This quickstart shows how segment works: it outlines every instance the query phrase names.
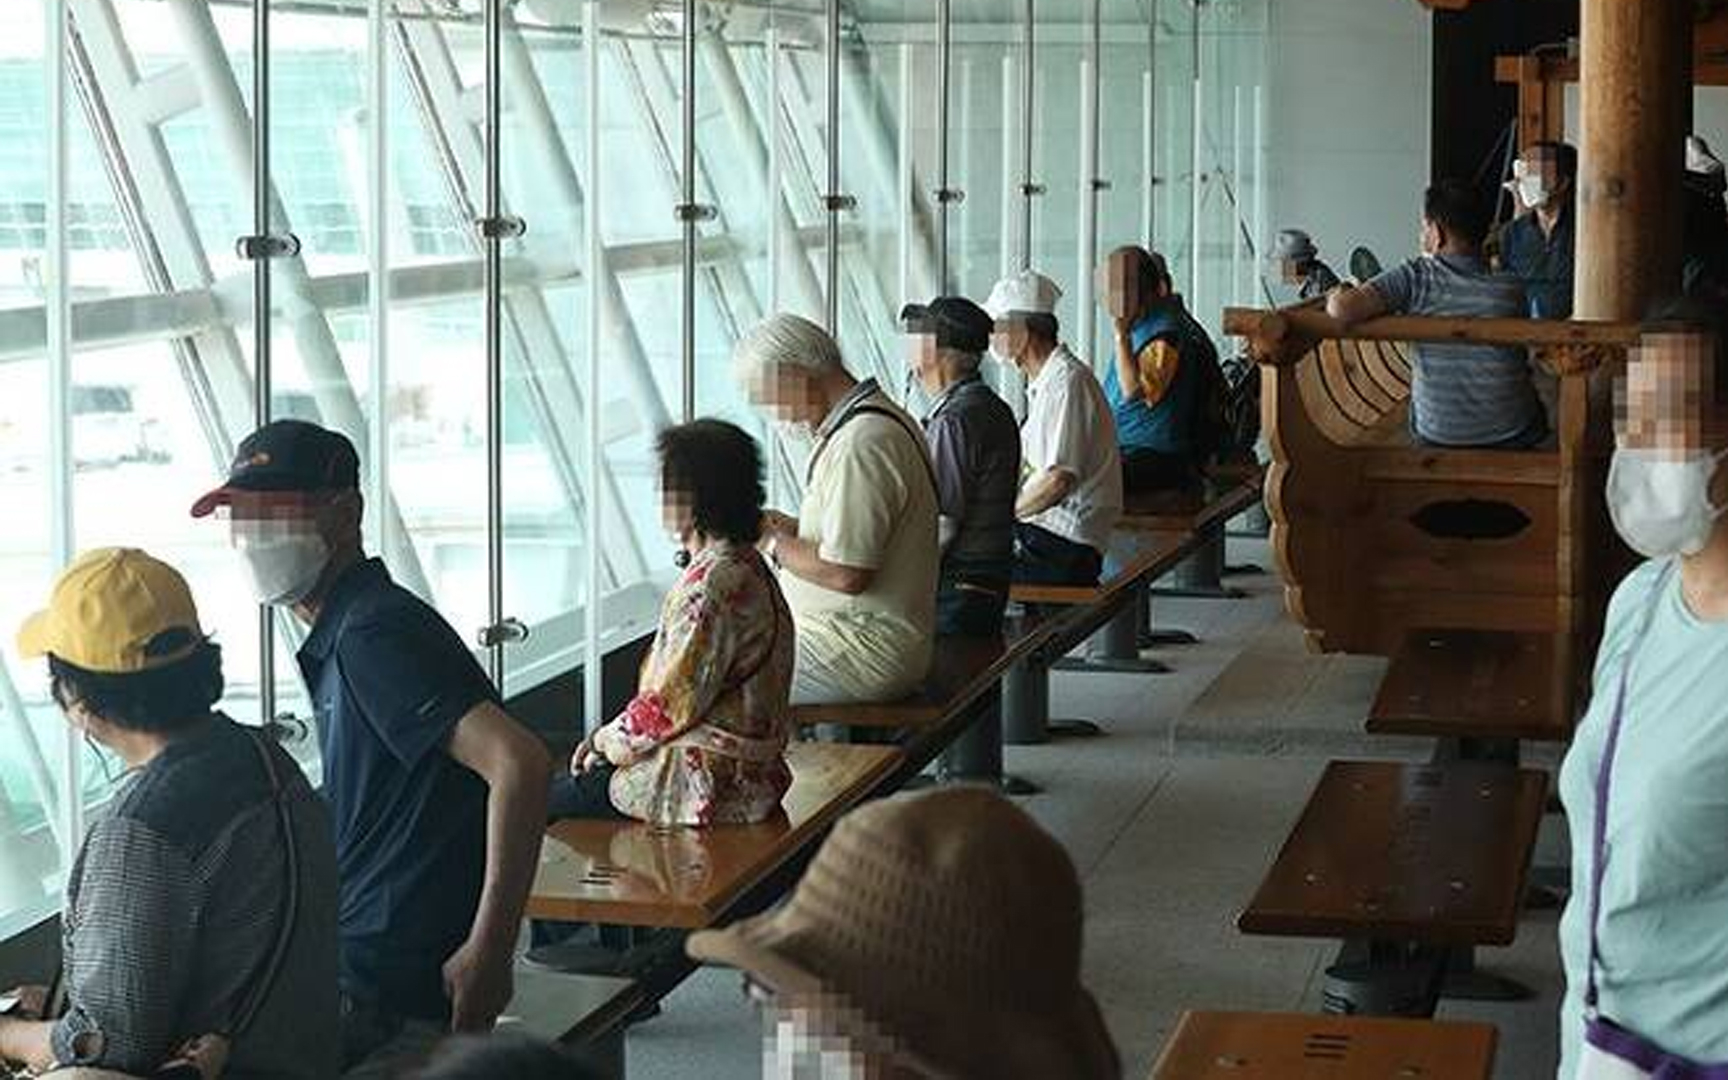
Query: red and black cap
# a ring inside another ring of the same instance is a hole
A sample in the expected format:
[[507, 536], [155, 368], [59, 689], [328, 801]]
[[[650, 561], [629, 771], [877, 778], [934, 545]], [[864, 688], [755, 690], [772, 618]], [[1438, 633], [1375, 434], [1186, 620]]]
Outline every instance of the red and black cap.
[[195, 501], [191, 509], [192, 517], [206, 517], [219, 506], [231, 504], [237, 493], [281, 492], [323, 492], [357, 490], [359, 485], [358, 455], [352, 443], [344, 435], [301, 420], [277, 420], [257, 430], [240, 443], [224, 483]]
[[908, 304], [900, 312], [902, 328], [909, 333], [935, 335], [939, 346], [974, 353], [982, 353], [988, 348], [994, 322], [990, 315], [971, 300], [961, 296], [941, 296], [926, 304]]

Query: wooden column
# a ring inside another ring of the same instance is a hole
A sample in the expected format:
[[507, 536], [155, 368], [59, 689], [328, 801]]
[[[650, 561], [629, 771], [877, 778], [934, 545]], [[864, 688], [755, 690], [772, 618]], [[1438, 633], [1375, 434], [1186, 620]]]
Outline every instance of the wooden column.
[[1632, 320], [1641, 317], [1649, 300], [1677, 290], [1680, 282], [1681, 201], [1679, 197], [1691, 82], [1691, 28], [1694, 6], [1685, 0], [1581, 0], [1581, 122], [1574, 318]]

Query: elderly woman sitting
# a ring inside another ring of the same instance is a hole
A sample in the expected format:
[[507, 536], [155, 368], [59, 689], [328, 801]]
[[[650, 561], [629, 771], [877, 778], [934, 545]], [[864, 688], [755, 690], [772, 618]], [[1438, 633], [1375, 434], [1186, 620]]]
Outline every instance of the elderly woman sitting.
[[764, 499], [762, 458], [754, 441], [741, 429], [720, 420], [701, 420], [665, 430], [658, 439], [663, 521], [681, 545], [678, 560], [683, 572], [663, 603], [658, 634], [641, 670], [638, 690], [621, 715], [582, 741], [572, 757], [569, 776], [554, 783], [552, 817], [629, 817], [657, 823], [694, 825], [761, 821], [776, 813], [791, 778], [783, 755], [790, 725], [788, 697], [794, 658], [793, 622], [772, 572], [756, 549]]

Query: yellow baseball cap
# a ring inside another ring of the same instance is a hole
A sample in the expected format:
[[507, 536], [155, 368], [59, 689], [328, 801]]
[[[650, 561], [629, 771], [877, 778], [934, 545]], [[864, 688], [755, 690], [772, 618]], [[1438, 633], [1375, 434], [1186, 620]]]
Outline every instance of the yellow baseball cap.
[[[53, 588], [48, 608], [27, 618], [17, 635], [17, 647], [25, 659], [50, 654], [85, 670], [108, 674], [136, 673], [166, 666], [188, 657], [204, 639], [193, 598], [183, 577], [174, 568], [136, 548], [102, 548], [83, 553], [64, 571]], [[175, 629], [187, 633], [162, 636]]]

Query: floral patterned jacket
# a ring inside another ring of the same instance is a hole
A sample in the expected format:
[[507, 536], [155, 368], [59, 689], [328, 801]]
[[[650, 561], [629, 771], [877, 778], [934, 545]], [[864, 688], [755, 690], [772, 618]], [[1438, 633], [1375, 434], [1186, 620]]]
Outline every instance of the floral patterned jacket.
[[641, 669], [637, 693], [620, 715], [595, 733], [594, 747], [618, 767], [610, 784], [613, 806], [631, 817], [654, 823], [696, 825], [763, 821], [776, 813], [791, 778], [783, 753], [791, 727], [789, 695], [795, 652], [793, 620], [773, 575], [755, 548], [717, 542], [697, 554], [664, 600], [657, 636]]

